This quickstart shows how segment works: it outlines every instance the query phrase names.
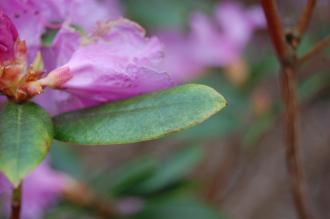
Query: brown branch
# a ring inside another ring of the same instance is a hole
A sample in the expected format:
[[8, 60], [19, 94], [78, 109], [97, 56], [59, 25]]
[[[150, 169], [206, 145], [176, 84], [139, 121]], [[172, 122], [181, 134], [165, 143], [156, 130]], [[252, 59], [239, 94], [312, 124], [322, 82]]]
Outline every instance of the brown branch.
[[304, 9], [302, 14], [301, 15], [295, 28], [294, 28], [297, 33], [299, 37], [303, 36], [306, 31], [309, 24], [310, 23], [313, 12], [314, 9], [316, 4], [316, 0], [307, 0], [307, 2]]
[[330, 35], [320, 41], [311, 49], [303, 56], [298, 60], [298, 65], [302, 65], [307, 62], [311, 59], [319, 54], [325, 49], [330, 46]]
[[274, 46], [278, 57], [281, 61], [287, 57], [287, 51], [288, 49], [285, 41], [285, 37], [282, 25], [280, 19], [277, 7], [273, 0], [261, 0], [262, 6], [263, 7], [267, 22], [268, 30]]
[[[278, 14], [276, 5], [273, 0], [261, 0], [263, 8], [267, 21], [269, 33], [277, 53], [277, 55], [281, 65], [281, 79], [280, 77], [284, 106], [285, 104], [284, 117], [285, 143], [286, 151], [286, 156], [288, 172], [290, 176], [292, 191], [294, 202], [299, 218], [304, 219], [311, 219], [312, 217], [308, 204], [302, 168], [299, 157], [299, 150], [297, 126], [298, 122], [297, 97], [296, 94], [296, 74], [295, 70], [297, 63], [296, 47], [299, 45], [299, 41], [285, 41], [285, 35]], [[303, 14], [304, 18], [299, 21], [298, 29], [301, 34], [299, 37], [303, 34], [306, 29], [309, 22], [313, 6], [313, 1], [308, 1]]]
[[303, 173], [299, 156], [298, 131], [297, 132], [298, 117], [296, 87], [295, 71], [294, 67], [290, 66], [284, 66], [282, 70], [281, 79], [281, 86], [284, 104], [285, 104], [284, 119], [284, 127], [286, 150], [286, 156], [288, 171], [290, 176], [293, 195], [295, 205], [300, 219], [311, 219], [312, 217], [308, 207], [307, 196], [305, 190], [305, 185]]
[[10, 218], [13, 219], [20, 219], [21, 208], [22, 200], [22, 184], [15, 188], [13, 189], [11, 205], [11, 214]]

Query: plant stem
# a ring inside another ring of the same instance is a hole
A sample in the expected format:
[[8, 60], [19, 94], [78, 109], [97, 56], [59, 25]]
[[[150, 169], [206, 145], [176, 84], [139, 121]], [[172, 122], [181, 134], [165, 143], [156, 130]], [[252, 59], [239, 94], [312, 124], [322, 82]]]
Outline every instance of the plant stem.
[[277, 53], [278, 58], [282, 61], [286, 56], [287, 58], [287, 48], [285, 40], [283, 28], [279, 16], [277, 7], [273, 0], [262, 0], [261, 2], [266, 17], [269, 34], [272, 40], [274, 46]]
[[320, 53], [325, 49], [330, 46], [330, 35], [320, 41], [311, 49], [302, 57], [299, 60], [299, 65], [302, 65], [311, 59], [316, 56]]
[[299, 19], [296, 28], [295, 26], [295, 30], [300, 37], [304, 35], [309, 24], [316, 4], [316, 0], [307, 0], [307, 2], [305, 6], [304, 10]]
[[[284, 123], [285, 141], [286, 153], [287, 167], [290, 178], [293, 198], [294, 202], [299, 218], [304, 219], [311, 219], [312, 217], [308, 204], [302, 168], [299, 156], [298, 131], [298, 117], [296, 89], [296, 76], [297, 56], [295, 48], [299, 45], [299, 40], [292, 46], [292, 41], [284, 41], [285, 37], [275, 2], [272, 0], [262, 0], [262, 6], [266, 16], [269, 33], [276, 51], [281, 67], [280, 77], [282, 94], [283, 101], [285, 106], [284, 113]], [[313, 0], [309, 0], [307, 3], [301, 19], [298, 23], [298, 37], [300, 38], [308, 26], [315, 3]]]
[[294, 201], [295, 206], [299, 215], [299, 218], [304, 219], [311, 219], [312, 217], [308, 207], [307, 196], [305, 190], [305, 184], [299, 154], [298, 134], [297, 130], [298, 118], [297, 102], [296, 87], [296, 83], [295, 70], [293, 66], [282, 66], [281, 82], [281, 86], [284, 104], [285, 104], [284, 119], [284, 126], [286, 150], [286, 156], [288, 172], [290, 176], [292, 190]]
[[11, 205], [11, 215], [10, 219], [20, 219], [20, 215], [22, 202], [22, 185], [21, 183], [18, 187], [13, 189]]

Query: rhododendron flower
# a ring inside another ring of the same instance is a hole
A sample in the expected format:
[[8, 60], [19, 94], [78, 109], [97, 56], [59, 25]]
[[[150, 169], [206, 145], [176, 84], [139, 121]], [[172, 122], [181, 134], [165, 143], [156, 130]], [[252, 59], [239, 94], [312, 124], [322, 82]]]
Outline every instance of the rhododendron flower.
[[51, 47], [43, 50], [44, 58], [46, 62], [46, 67], [51, 68], [58, 67], [61, 69], [70, 69], [69, 73], [73, 78], [61, 85], [61, 89], [66, 92], [47, 91], [47, 96], [55, 97], [55, 103], [45, 103], [42, 96], [37, 97], [37, 102], [56, 113], [54, 104], [66, 103], [64, 108], [58, 109], [62, 112], [88, 106], [91, 106], [106, 102], [119, 100], [153, 91], [167, 88], [175, 84], [168, 74], [162, 68], [163, 50], [162, 45], [156, 37], [147, 38], [142, 27], [135, 23], [126, 19], [121, 18], [116, 20], [105, 22], [100, 22], [88, 36], [82, 36], [72, 28], [65, 26], [58, 33]]
[[[29, 55], [30, 62], [36, 54], [36, 53], [40, 48], [42, 43], [41, 38], [47, 28], [59, 28], [63, 22], [67, 21], [75, 25], [87, 30], [91, 29], [95, 24], [98, 21], [117, 18], [121, 16], [121, 10], [117, 0], [104, 0], [100, 1], [94, 0], [23, 0], [0, 0], [0, 9], [11, 18], [19, 32], [21, 39], [25, 40], [29, 48]], [[89, 16], [91, 11], [93, 11], [93, 16]]]
[[[23, 219], [37, 219], [42, 217], [44, 210], [54, 204], [63, 191], [66, 185], [70, 180], [66, 175], [50, 168], [46, 160], [26, 178], [23, 184], [23, 198], [22, 213]], [[10, 203], [12, 190], [12, 186], [7, 180], [4, 176], [0, 175], [0, 197], [6, 201], [7, 205], [4, 210], [8, 212], [10, 211], [8, 204]]]
[[192, 14], [190, 22], [190, 29], [187, 33], [171, 32], [160, 32], [158, 34], [165, 46], [166, 52], [164, 67], [176, 81], [184, 82], [195, 79], [210, 67], [225, 67], [234, 64], [239, 63], [243, 52], [255, 29], [265, 27], [265, 19], [262, 11], [260, 7], [253, 7], [245, 10], [240, 4], [231, 2], [217, 4], [213, 17], [198, 11]]
[[174, 80], [181, 83], [193, 80], [202, 73], [205, 69], [205, 65], [197, 59], [197, 57], [193, 55], [193, 49], [194, 45], [192, 41], [186, 36], [182, 33], [173, 31], [171, 32], [162, 32], [157, 35], [165, 45], [165, 54], [164, 67], [170, 74], [173, 79]]
[[203, 13], [197, 12], [192, 16], [191, 25], [192, 32], [191, 35], [194, 47], [194, 55], [198, 57], [198, 59], [207, 65], [221, 67], [239, 59], [244, 49], [251, 37], [253, 32], [256, 28], [265, 27], [265, 19], [262, 10], [258, 7], [254, 7], [250, 9], [245, 9], [237, 3], [229, 2], [220, 4], [216, 8], [214, 18], [211, 18]]
[[[153, 37], [149, 38], [145, 36], [145, 32], [142, 27], [135, 23], [126, 19], [121, 18], [116, 20], [104, 22], [99, 22], [89, 34], [82, 36], [81, 33], [72, 28], [69, 23], [65, 23], [57, 34], [51, 47], [42, 50], [46, 68], [46, 72], [51, 72], [44, 77], [41, 77], [43, 71], [38, 73], [36, 69], [21, 69], [16, 71], [27, 71], [20, 74], [20, 80], [23, 75], [36, 75], [34, 80], [22, 84], [13, 91], [15, 93], [6, 96], [11, 96], [19, 101], [27, 99], [41, 93], [45, 87], [60, 89], [70, 94], [57, 93], [55, 96], [62, 100], [70, 99], [72, 104], [69, 104], [63, 111], [95, 105], [106, 102], [124, 99], [133, 96], [170, 87], [174, 85], [173, 81], [165, 71], [161, 69], [161, 64], [163, 56], [162, 45], [157, 38]], [[50, 102], [48, 97], [47, 103], [41, 102], [41, 105], [48, 106], [58, 101]], [[24, 60], [25, 51], [23, 51], [23, 58], [22, 62], [25, 67], [29, 62]], [[49, 91], [49, 95], [54, 95]], [[36, 98], [39, 100], [43, 98]]]

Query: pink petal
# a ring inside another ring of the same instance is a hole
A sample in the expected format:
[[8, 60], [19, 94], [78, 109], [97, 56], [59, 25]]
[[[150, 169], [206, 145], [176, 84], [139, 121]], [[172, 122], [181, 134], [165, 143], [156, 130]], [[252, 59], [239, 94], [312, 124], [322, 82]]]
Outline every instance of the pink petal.
[[91, 36], [88, 44], [80, 47], [75, 51], [71, 58], [65, 66], [69, 67], [71, 74], [73, 78], [63, 85], [62, 89], [71, 94], [85, 106], [91, 106], [106, 102], [119, 100], [142, 94], [167, 88], [174, 85], [174, 83], [168, 74], [162, 68], [163, 53], [162, 48], [162, 44], [154, 37], [149, 38], [145, 37], [145, 32], [142, 27], [131, 21], [124, 19], [120, 19], [111, 22], [100, 24]]

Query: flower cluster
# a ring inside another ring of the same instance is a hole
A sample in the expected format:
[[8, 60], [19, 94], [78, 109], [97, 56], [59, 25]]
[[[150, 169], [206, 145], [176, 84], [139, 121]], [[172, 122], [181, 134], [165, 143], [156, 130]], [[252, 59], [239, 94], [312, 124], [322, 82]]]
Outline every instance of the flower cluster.
[[[69, 1], [69, 7], [60, 1], [48, 0], [41, 3], [33, 0], [25, 2], [17, 1], [1, 1], [0, 7], [1, 11], [1, 19], [5, 19], [8, 24], [3, 25], [2, 30], [8, 32], [3, 41], [6, 45], [7, 52], [0, 56], [11, 60], [1, 61], [0, 90], [3, 94], [17, 102], [22, 102], [42, 93], [46, 87], [58, 89], [62, 91], [47, 90], [45, 94], [37, 97], [36, 101], [46, 108], [53, 114], [122, 99], [141, 94], [170, 87], [174, 84], [168, 74], [162, 69], [161, 63], [163, 57], [162, 44], [154, 37], [148, 38], [143, 28], [131, 21], [123, 18], [108, 21], [109, 16], [94, 17], [95, 21], [93, 28], [80, 17], [86, 12], [88, 6], [92, 8], [100, 3], [93, 1]], [[55, 26], [56, 35], [50, 46], [43, 46], [42, 37], [48, 28]], [[14, 27], [8, 16], [3, 13], [7, 13], [14, 23]], [[18, 30], [19, 36], [15, 30], [15, 25]], [[101, 11], [105, 8], [99, 5]], [[51, 96], [53, 101], [49, 101]], [[101, 15], [105, 13], [97, 13]]]

